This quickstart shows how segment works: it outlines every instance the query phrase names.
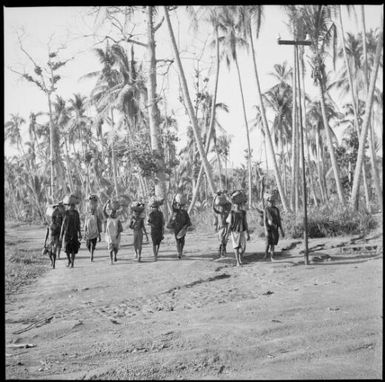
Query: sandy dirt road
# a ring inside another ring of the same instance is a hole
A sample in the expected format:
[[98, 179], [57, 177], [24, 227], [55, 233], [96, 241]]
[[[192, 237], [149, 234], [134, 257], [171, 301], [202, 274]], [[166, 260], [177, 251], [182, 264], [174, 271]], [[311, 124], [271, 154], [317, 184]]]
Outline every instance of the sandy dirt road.
[[[173, 237], [168, 233], [161, 247], [158, 262], [153, 262], [150, 245], [144, 245], [142, 264], [135, 262], [131, 235], [124, 235], [117, 263], [110, 266], [105, 242], [98, 243], [95, 260], [91, 263], [83, 241], [73, 269], [67, 268], [63, 253], [55, 269], [51, 269], [30, 286], [24, 288], [6, 304], [6, 379], [279, 379], [382, 378], [382, 325], [383, 261], [381, 233], [364, 238], [310, 239], [310, 248], [321, 248], [310, 265], [303, 266], [302, 244], [294, 245], [299, 240], [281, 240], [278, 250], [287, 248], [274, 263], [262, 261], [263, 241], [252, 236], [247, 246], [244, 267], [234, 267], [234, 255], [229, 253], [225, 259], [217, 259], [217, 243], [214, 233], [188, 232], [184, 258], [177, 261]], [[45, 232], [42, 228], [24, 226], [15, 231], [6, 229], [6, 238], [24, 249], [39, 249]], [[377, 251], [360, 251], [351, 246], [374, 244], [378, 246]], [[22, 344], [36, 345], [30, 348], [16, 347]], [[342, 253], [342, 245], [353, 249]]]

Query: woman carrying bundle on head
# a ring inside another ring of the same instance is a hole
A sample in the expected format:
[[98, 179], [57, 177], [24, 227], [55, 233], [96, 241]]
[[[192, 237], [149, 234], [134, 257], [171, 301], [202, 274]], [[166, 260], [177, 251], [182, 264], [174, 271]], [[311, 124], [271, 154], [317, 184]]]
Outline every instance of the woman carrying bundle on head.
[[222, 192], [218, 192], [214, 198], [213, 205], [213, 210], [215, 214], [215, 229], [218, 234], [219, 246], [219, 256], [224, 257], [226, 253], [226, 248], [228, 236], [228, 226], [226, 220], [231, 210], [231, 202], [227, 198], [226, 194]]
[[267, 259], [269, 251], [270, 250], [271, 261], [275, 260], [274, 259], [274, 247], [278, 244], [279, 238], [279, 229], [281, 232], [282, 237], [284, 237], [284, 232], [282, 226], [280, 214], [279, 209], [275, 205], [275, 194], [266, 194], [265, 197], [267, 204], [265, 211], [265, 229], [266, 243], [264, 259]]
[[[116, 263], [117, 259], [117, 254], [120, 248], [121, 232], [123, 232], [122, 224], [120, 220], [117, 216], [117, 211], [120, 207], [119, 201], [112, 201], [108, 199], [103, 208], [104, 215], [107, 219], [106, 228], [106, 239], [110, 256], [110, 264], [113, 265], [113, 258]], [[111, 212], [108, 214], [107, 207], [109, 207]]]
[[97, 239], [100, 243], [101, 240], [102, 224], [103, 219], [101, 217], [97, 208], [97, 196], [92, 194], [88, 198], [87, 214], [86, 215], [84, 228], [86, 243], [87, 248], [90, 254], [90, 259], [93, 263], [94, 253], [96, 247]]
[[59, 240], [63, 242], [68, 261], [67, 267], [73, 268], [74, 266], [75, 255], [77, 254], [80, 247], [80, 242], [82, 238], [81, 233], [79, 212], [75, 209], [75, 205], [79, 202], [78, 198], [73, 195], [66, 195], [63, 200], [63, 204], [67, 207], [61, 229], [60, 238]]
[[141, 259], [143, 237], [143, 232], [148, 238], [144, 223], [145, 213], [144, 215], [145, 206], [143, 202], [138, 202], [131, 206], [131, 211], [133, 214], [130, 221], [129, 228], [133, 229], [134, 239], [134, 243], [135, 256], [140, 263]]
[[151, 228], [151, 236], [153, 247], [154, 260], [157, 261], [157, 258], [159, 250], [160, 244], [164, 237], [164, 228], [165, 222], [163, 214], [158, 208], [163, 204], [163, 199], [161, 200], [152, 199], [150, 202], [151, 211], [149, 215], [148, 223]]
[[63, 218], [61, 212], [58, 208], [58, 205], [47, 206], [46, 215], [49, 221], [49, 225], [47, 228], [47, 230], [42, 254], [48, 254], [51, 262], [52, 267], [55, 268], [56, 257], [60, 251], [61, 246], [60, 237], [62, 222]]
[[241, 207], [246, 201], [246, 196], [243, 191], [234, 191], [231, 196], [231, 200], [234, 206], [234, 207], [230, 212], [227, 218], [228, 228], [229, 235], [231, 236], [233, 248], [235, 253], [236, 266], [242, 265], [242, 256], [245, 250], [246, 246], [246, 237], [248, 241], [250, 238], [245, 210], [241, 209]]
[[172, 204], [173, 216], [168, 224], [168, 228], [173, 229], [176, 241], [177, 253], [178, 259], [182, 258], [185, 241], [185, 237], [187, 230], [191, 225], [190, 217], [189, 217], [188, 213], [184, 208], [187, 202], [185, 196], [179, 193], [174, 197]]

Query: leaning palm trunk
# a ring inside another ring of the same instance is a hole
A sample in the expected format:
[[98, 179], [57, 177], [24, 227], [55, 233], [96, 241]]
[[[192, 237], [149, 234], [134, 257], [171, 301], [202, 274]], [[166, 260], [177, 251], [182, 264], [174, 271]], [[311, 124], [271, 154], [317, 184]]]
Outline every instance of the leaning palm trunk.
[[330, 129], [327, 119], [326, 113], [324, 93], [324, 80], [323, 75], [318, 84], [320, 95], [321, 106], [322, 116], [323, 122], [326, 134], [329, 153], [331, 161], [333, 171], [336, 183], [337, 192], [340, 203], [345, 204], [345, 201], [341, 184], [338, 167], [331, 138]]
[[[211, 106], [211, 110], [209, 127], [206, 140], [205, 151], [206, 155], [208, 154], [212, 135], [214, 130], [215, 120], [216, 103], [217, 93], [219, 74], [220, 65], [219, 50], [219, 46], [218, 29], [217, 26], [215, 30], [216, 36], [216, 69], [215, 82], [213, 96]], [[196, 183], [196, 186], [193, 192], [192, 200], [190, 204], [188, 209], [188, 213], [190, 213], [194, 206], [197, 199], [199, 187], [200, 187], [202, 179], [204, 167], [202, 161]]]
[[[147, 30], [148, 44], [149, 66], [148, 86], [149, 92], [149, 97], [148, 101], [149, 107], [149, 122], [151, 141], [151, 148], [157, 159], [157, 170], [156, 174], [159, 181], [155, 183], [155, 196], [160, 199], [165, 199], [166, 193], [166, 189], [165, 166], [160, 144], [159, 139], [160, 135], [159, 122], [159, 112], [156, 98], [156, 89], [157, 85], [156, 76], [156, 64], [155, 45], [153, 21], [153, 6], [147, 6]], [[166, 207], [164, 210], [166, 220], [168, 220], [168, 211]]]
[[[220, 189], [223, 190], [222, 172], [222, 167], [219, 152], [218, 150], [216, 137], [214, 137], [214, 144], [215, 152], [217, 159], [218, 168], [219, 184]], [[214, 133], [215, 135], [215, 130]]]
[[[383, 210], [382, 191], [379, 179], [377, 166], [376, 163], [376, 156], [374, 148], [374, 126], [371, 122], [370, 127], [370, 136], [369, 141], [370, 155], [372, 171], [373, 180], [375, 187], [377, 196], [380, 206], [381, 211]], [[368, 81], [368, 75], [367, 54], [366, 37], [365, 14], [364, 9], [364, 5], [361, 5], [362, 29], [363, 42], [364, 62], [364, 79], [366, 94], [368, 91], [369, 86]]]
[[163, 6], [164, 10], [165, 16], [167, 23], [174, 53], [176, 60], [179, 73], [181, 80], [184, 97], [189, 115], [192, 125], [194, 135], [195, 139], [201, 159], [203, 163], [211, 193], [214, 194], [215, 190], [210, 167], [209, 163], [202, 144], [199, 128], [196, 116], [194, 111], [189, 93], [185, 76], [181, 61], [179, 55], [179, 53], [174, 34], [170, 20], [168, 11], [167, 6]]
[[[381, 24], [380, 31], [377, 43], [374, 65], [371, 75], [370, 81], [370, 85], [368, 91], [365, 104], [365, 111], [363, 124], [360, 135], [359, 140], [359, 144], [358, 153], [354, 176], [351, 198], [351, 204], [356, 211], [358, 208], [358, 191], [362, 165], [364, 157], [364, 149], [367, 136], [368, 129], [370, 121], [370, 116], [373, 104], [375, 84], [377, 78], [378, 70], [380, 62], [383, 40], [383, 30], [382, 19]], [[380, 198], [381, 210], [382, 212], [382, 194]]]
[[299, 73], [301, 81], [301, 86], [303, 90], [302, 92], [302, 96], [300, 101], [302, 106], [302, 118], [304, 125], [304, 143], [306, 147], [306, 154], [308, 166], [308, 172], [307, 170], [309, 180], [309, 184], [314, 202], [314, 204], [317, 208], [318, 204], [314, 187], [313, 175], [312, 175], [310, 158], [308, 138], [308, 130], [306, 127], [306, 104], [305, 100], [306, 96], [304, 74], [304, 64], [303, 59], [304, 51], [305, 50], [301, 49], [300, 56], [300, 62]]
[[[357, 134], [359, 137], [360, 131], [358, 119], [357, 98], [354, 94], [354, 92], [352, 76], [348, 59], [345, 44], [344, 31], [341, 13], [341, 5], [339, 5], [339, 25], [341, 38], [342, 42], [342, 46], [345, 64], [348, 76], [349, 85], [351, 97], [351, 101], [353, 106], [354, 118], [354, 123]], [[362, 172], [363, 170], [364, 181], [363, 183], [367, 209], [370, 211], [370, 205], [366, 172], [365, 165], [363, 162]]]
[[327, 198], [325, 189], [324, 184], [324, 173], [321, 164], [323, 161], [321, 149], [320, 144], [320, 132], [319, 125], [317, 125], [316, 140], [316, 165], [318, 174], [318, 178], [320, 189], [321, 199], [322, 203], [325, 203]]
[[118, 185], [117, 180], [117, 175], [116, 162], [114, 144], [114, 138], [115, 132], [113, 109], [111, 109], [111, 114], [112, 134], [111, 151], [112, 161], [113, 177], [115, 192], [115, 196], [118, 197], [119, 197]]
[[296, 84], [297, 70], [296, 51], [297, 47], [294, 46], [293, 78], [292, 87], [293, 91], [292, 96], [292, 143], [291, 174], [292, 181], [291, 186], [291, 206], [297, 215], [298, 209], [298, 152], [298, 147], [297, 143], [298, 139], [297, 129], [297, 88]]
[[48, 93], [49, 118], [50, 124], [50, 196], [49, 194], [52, 203], [54, 199], [54, 145], [54, 132], [55, 126], [53, 121], [52, 112], [52, 106], [50, 93]]
[[235, 56], [235, 62], [237, 70], [238, 78], [238, 82], [240, 90], [243, 110], [243, 114], [246, 131], [247, 142], [248, 156], [248, 191], [249, 199], [248, 197], [249, 208], [251, 208], [252, 195], [251, 190], [252, 190], [251, 167], [251, 149], [250, 144], [249, 129], [247, 119], [244, 97], [241, 79], [239, 67], [237, 58]]
[[275, 155], [271, 137], [268, 125], [264, 106], [262, 96], [257, 68], [255, 56], [255, 53], [253, 39], [251, 31], [251, 26], [249, 26], [249, 33], [252, 51], [253, 62], [255, 75], [257, 86], [257, 90], [260, 108], [265, 135], [266, 135], [269, 149], [272, 158], [273, 164], [273, 168], [277, 185], [278, 191], [279, 191], [284, 211], [289, 211], [288, 205], [286, 200], [286, 196], [282, 186], [282, 183]]

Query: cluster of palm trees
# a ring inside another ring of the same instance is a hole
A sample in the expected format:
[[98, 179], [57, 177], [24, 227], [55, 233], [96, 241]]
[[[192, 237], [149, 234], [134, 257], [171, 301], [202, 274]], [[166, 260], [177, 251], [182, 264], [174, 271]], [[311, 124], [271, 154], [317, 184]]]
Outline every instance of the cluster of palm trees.
[[[307, 38], [312, 43], [307, 52], [299, 46], [298, 59], [273, 66], [272, 71], [276, 84], [262, 93], [254, 41], [258, 39], [263, 17], [263, 6], [222, 6], [186, 7], [193, 24], [208, 23], [212, 30], [215, 55], [215, 75], [210, 79], [196, 71], [194, 90], [191, 94], [176, 41], [170, 15], [180, 10], [174, 7], [114, 7], [114, 21], [118, 14], [133, 24], [135, 12], [145, 12], [145, 42], [135, 40], [121, 29], [122, 39], [117, 41], [107, 37], [105, 47], [94, 50], [101, 64], [101, 71], [84, 75], [96, 79], [95, 85], [88, 97], [78, 94], [67, 100], [57, 95], [54, 87], [48, 90], [48, 122], [43, 112], [30, 114], [28, 139], [22, 139], [21, 128], [26, 122], [17, 115], [11, 115], [5, 126], [5, 138], [18, 149], [18, 155], [5, 159], [5, 193], [7, 217], [43, 219], [45, 203], [60, 199], [68, 191], [83, 197], [92, 192], [98, 193], [103, 201], [113, 195], [124, 203], [139, 197], [146, 199], [153, 194], [163, 199], [182, 189], [192, 196], [189, 211], [206, 205], [214, 193], [220, 189], [246, 188], [249, 195], [249, 208], [258, 203], [261, 180], [267, 178], [271, 188], [278, 189], [283, 210], [297, 212], [305, 197], [299, 175], [301, 166], [300, 120], [304, 128], [304, 158], [310, 202], [316, 206], [327, 204], [335, 195], [341, 206], [349, 202], [356, 208], [361, 194], [359, 186], [363, 178], [363, 198], [366, 208], [370, 210], [374, 194], [382, 211], [382, 191], [377, 154], [379, 147], [373, 126], [383, 122], [376, 117], [382, 114], [382, 90], [377, 79], [382, 63], [382, 29], [366, 31], [364, 7], [360, 7], [362, 31], [356, 35], [344, 33], [340, 6], [310, 5], [284, 6], [295, 41]], [[236, 169], [228, 169], [229, 150], [231, 139], [219, 124], [217, 111], [231, 112], [227, 105], [217, 102], [217, 93], [221, 64], [224, 60], [229, 67], [235, 64], [247, 146], [245, 152], [245, 164]], [[157, 72], [156, 33], [165, 21], [173, 51], [168, 63], [177, 67], [180, 81], [181, 99], [190, 121], [185, 147], [177, 153], [178, 125], [176, 117], [167, 107], [167, 95], [158, 95], [157, 83], [162, 75]], [[255, 79], [255, 115], [247, 115], [242, 74], [239, 68], [239, 50], [248, 47]], [[260, 163], [254, 160], [250, 132], [254, 128], [259, 129], [263, 135], [266, 160], [269, 152], [271, 169], [262, 169]], [[311, 98], [306, 91], [305, 75], [308, 68], [312, 69], [312, 78], [319, 92], [318, 98]], [[343, 125], [346, 129], [345, 139], [339, 146], [332, 128]], [[343, 59], [341, 73], [332, 76], [330, 70], [334, 60]], [[146, 60], [136, 58], [137, 49], [146, 50]], [[30, 74], [22, 73], [23, 78], [36, 83]], [[340, 91], [342, 103], [331, 96]], [[42, 76], [34, 62], [34, 76]], [[336, 50], [338, 40], [342, 49]], [[349, 152], [349, 161], [343, 160]]]

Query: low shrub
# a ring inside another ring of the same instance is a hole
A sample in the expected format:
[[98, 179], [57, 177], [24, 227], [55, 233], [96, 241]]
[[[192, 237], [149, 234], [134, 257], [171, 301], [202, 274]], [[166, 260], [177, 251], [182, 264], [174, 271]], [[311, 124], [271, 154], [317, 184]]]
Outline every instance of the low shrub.
[[[308, 233], [309, 238], [330, 237], [344, 235], [360, 234], [365, 235], [376, 227], [376, 220], [372, 215], [364, 210], [355, 211], [349, 206], [344, 207], [331, 205], [320, 208], [310, 208], [307, 215]], [[303, 237], [304, 228], [303, 217], [303, 213], [296, 216], [292, 213], [282, 213], [283, 224], [285, 232], [288, 237], [297, 238]]]
[[18, 248], [17, 245], [10, 245], [6, 243], [5, 248], [5, 294], [8, 296], [18, 291], [23, 286], [30, 283], [30, 282], [50, 268], [49, 262], [48, 258], [44, 258], [39, 251], [32, 251]]

